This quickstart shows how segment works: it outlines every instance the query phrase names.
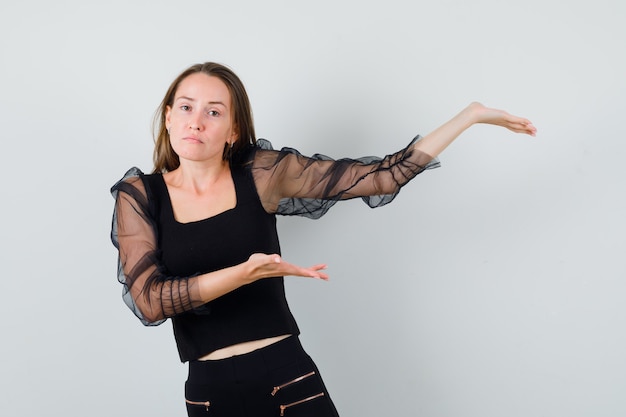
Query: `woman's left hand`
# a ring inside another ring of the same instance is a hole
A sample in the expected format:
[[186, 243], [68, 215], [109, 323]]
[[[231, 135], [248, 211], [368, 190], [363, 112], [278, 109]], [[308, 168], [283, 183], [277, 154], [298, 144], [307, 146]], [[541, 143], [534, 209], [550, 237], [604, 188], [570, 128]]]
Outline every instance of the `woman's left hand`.
[[475, 123], [489, 124], [504, 127], [514, 132], [519, 133], [528, 134], [535, 137], [537, 130], [530, 120], [520, 117], [512, 115], [503, 110], [495, 109], [486, 107], [480, 103], [474, 102], [469, 105], [465, 110], [471, 113], [472, 116]]

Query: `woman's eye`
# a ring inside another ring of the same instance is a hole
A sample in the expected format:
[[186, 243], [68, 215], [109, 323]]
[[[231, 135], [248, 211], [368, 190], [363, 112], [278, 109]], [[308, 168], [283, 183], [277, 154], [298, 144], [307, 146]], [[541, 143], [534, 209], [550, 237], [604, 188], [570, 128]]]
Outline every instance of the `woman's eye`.
[[180, 109], [184, 111], [188, 111], [190, 108], [190, 106], [188, 105], [184, 105], [180, 106]]
[[212, 110], [208, 111], [208, 113], [210, 116], [219, 116], [219, 112], [215, 110]]

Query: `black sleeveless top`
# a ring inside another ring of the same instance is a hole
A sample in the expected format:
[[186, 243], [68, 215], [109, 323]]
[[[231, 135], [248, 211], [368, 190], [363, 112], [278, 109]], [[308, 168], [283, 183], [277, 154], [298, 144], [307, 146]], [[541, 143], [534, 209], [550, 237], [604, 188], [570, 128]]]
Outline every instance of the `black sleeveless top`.
[[[161, 174], [144, 175], [143, 180], [153, 205], [156, 223], [161, 267], [166, 269], [165, 273], [171, 276], [188, 277], [218, 270], [245, 262], [252, 253], [280, 253], [275, 214], [267, 214], [261, 204], [250, 172], [241, 166], [231, 168], [237, 202], [234, 208], [203, 220], [187, 223], [180, 223], [175, 220], [171, 203], [166, 185]], [[177, 315], [171, 318], [180, 358], [183, 362], [196, 359], [220, 348], [243, 342], [287, 334], [299, 334], [299, 330], [286, 301], [283, 278], [277, 277], [257, 281], [239, 288], [200, 307]]]

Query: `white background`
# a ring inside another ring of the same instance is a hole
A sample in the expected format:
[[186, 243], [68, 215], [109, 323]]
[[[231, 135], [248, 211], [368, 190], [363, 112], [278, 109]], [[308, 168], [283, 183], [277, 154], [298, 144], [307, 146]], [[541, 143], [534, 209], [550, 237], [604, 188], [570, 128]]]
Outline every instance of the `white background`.
[[0, 416], [183, 416], [183, 387], [186, 369], [178, 360], [170, 324], [145, 329], [123, 305], [116, 277], [116, 253], [108, 237], [113, 202], [108, 189], [132, 165], [151, 171], [151, 118], [169, 83], [179, 72], [195, 62], [217, 61], [233, 67], [249, 89], [259, 136], [270, 139], [276, 147], [293, 146], [307, 154], [319, 152], [335, 157], [381, 155], [403, 148], [416, 133], [426, 134], [474, 100], [531, 118], [540, 131], [534, 139], [489, 126], [475, 126], [440, 156], [444, 167], [421, 175], [390, 205], [373, 211], [356, 200], [339, 205], [320, 221], [295, 218], [279, 218], [284, 257], [296, 263], [329, 263], [330, 283], [288, 278], [288, 299], [301, 328], [303, 344], [317, 362], [342, 416], [498, 417], [503, 416], [626, 416], [625, 196], [623, 112], [626, 108], [626, 7], [621, 0], [437, 1], [114, 1], [57, 1], [2, 1], [0, 9], [0, 137], [2, 141], [1, 258], [3, 268], [0, 337]]

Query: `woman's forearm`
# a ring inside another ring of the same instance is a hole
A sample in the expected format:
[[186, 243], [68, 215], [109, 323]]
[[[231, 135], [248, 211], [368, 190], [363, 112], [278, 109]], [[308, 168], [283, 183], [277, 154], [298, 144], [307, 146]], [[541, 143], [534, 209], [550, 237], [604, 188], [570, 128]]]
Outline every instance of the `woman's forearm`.
[[452, 143], [458, 136], [474, 124], [479, 123], [489, 124], [504, 127], [516, 133], [523, 133], [534, 136], [537, 130], [530, 121], [524, 118], [518, 117], [501, 110], [488, 108], [479, 103], [472, 103], [451, 119], [415, 143], [414, 148], [434, 158], [436, 157]]
[[202, 304], [206, 303], [222, 296], [236, 289], [253, 281], [250, 277], [246, 267], [246, 263], [242, 263], [237, 265], [201, 275], [196, 277], [198, 284], [199, 298]]
[[234, 290], [240, 287], [261, 279], [274, 277], [295, 276], [321, 279], [326, 281], [329, 276], [322, 271], [326, 268], [326, 264], [319, 264], [309, 267], [303, 267], [286, 262], [282, 257], [276, 254], [267, 254], [257, 253], [250, 256], [247, 261], [236, 265], [198, 276], [198, 289], [200, 298], [203, 303], [209, 302]]
[[454, 117], [425, 136], [419, 141], [415, 143], [414, 148], [434, 158], [438, 156], [442, 152], [462, 133], [474, 124], [469, 105]]

